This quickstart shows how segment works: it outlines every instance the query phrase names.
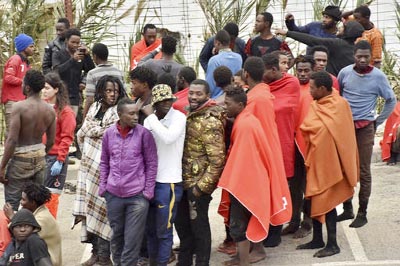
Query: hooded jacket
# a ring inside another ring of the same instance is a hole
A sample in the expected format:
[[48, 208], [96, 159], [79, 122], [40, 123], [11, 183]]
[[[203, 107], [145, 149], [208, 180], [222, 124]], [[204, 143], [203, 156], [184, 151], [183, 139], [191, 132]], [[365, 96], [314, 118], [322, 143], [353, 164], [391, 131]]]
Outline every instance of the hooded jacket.
[[309, 46], [323, 45], [327, 47], [329, 51], [328, 59], [328, 63], [326, 69], [330, 73], [337, 76], [340, 70], [345, 67], [349, 65], [354, 63], [354, 43], [357, 38], [361, 36], [364, 30], [361, 24], [355, 21], [349, 21], [345, 26], [343, 34], [339, 36], [341, 38], [320, 38], [307, 34], [298, 32], [290, 31], [287, 32], [287, 36], [293, 39], [303, 43]]

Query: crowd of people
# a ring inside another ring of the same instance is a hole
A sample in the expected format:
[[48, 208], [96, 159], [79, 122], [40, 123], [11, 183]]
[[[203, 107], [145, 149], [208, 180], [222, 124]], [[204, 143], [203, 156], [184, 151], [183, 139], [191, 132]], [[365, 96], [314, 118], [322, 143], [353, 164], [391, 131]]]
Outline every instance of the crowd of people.
[[[109, 52], [106, 45], [97, 42], [90, 49], [81, 42], [81, 33], [64, 18], [58, 20], [56, 26], [57, 37], [45, 48], [41, 71], [30, 69], [29, 58], [33, 53], [34, 43], [32, 37], [21, 33], [14, 39], [17, 52], [5, 64], [1, 98], [5, 107], [6, 141], [0, 167], [0, 182], [4, 184], [5, 204], [0, 216], [0, 265], [62, 265], [61, 236], [57, 221], [59, 199], [66, 181], [71, 145], [76, 147], [75, 156], [80, 159], [75, 200], [73, 206], [74, 227], [81, 224], [81, 242], [92, 244], [91, 257], [80, 265], [140, 265], [163, 266], [177, 259], [177, 266], [209, 266], [211, 253], [211, 232], [209, 220], [209, 207], [213, 192], [220, 187], [222, 191], [218, 211], [224, 218], [226, 238], [218, 247], [218, 251], [233, 256], [223, 264], [247, 266], [266, 258], [266, 248], [280, 246], [282, 234], [301, 239], [312, 233], [312, 241], [297, 246], [296, 249], [319, 249], [313, 256], [321, 258], [340, 253], [336, 232], [337, 222], [353, 219], [349, 227], [358, 228], [367, 225], [367, 212], [372, 180], [370, 166], [376, 128], [388, 118], [382, 143], [382, 158], [391, 165], [396, 164], [400, 146], [400, 106], [386, 76], [381, 70], [383, 36], [371, 21], [369, 8], [363, 5], [349, 12], [341, 12], [337, 6], [327, 6], [322, 13], [323, 20], [296, 27], [294, 15], [288, 13], [285, 18], [287, 30], [281, 29], [272, 32], [273, 16], [268, 11], [256, 15], [255, 35], [246, 42], [239, 38], [239, 27], [234, 23], [229, 23], [206, 42], [198, 58], [205, 73], [205, 79], [199, 79], [195, 70], [174, 60], [178, 41], [172, 36], [158, 37], [156, 25], [146, 24], [143, 29], [143, 39], [131, 47], [129, 79], [131, 84], [130, 93], [126, 91], [123, 73], [108, 61]], [[305, 54], [294, 55], [282, 35], [308, 45]], [[358, 182], [360, 186], [357, 214], [353, 209], [352, 199]], [[180, 241], [177, 250], [172, 251], [174, 226]], [[384, 103], [380, 115], [376, 113], [377, 98], [382, 98]], [[338, 215], [335, 208], [342, 203], [344, 212]], [[328, 233], [325, 242], [322, 232], [324, 222]]]

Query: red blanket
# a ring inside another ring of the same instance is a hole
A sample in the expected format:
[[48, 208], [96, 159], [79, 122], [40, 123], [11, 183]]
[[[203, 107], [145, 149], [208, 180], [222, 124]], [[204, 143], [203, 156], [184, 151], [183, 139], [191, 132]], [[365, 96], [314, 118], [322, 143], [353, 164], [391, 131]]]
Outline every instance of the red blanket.
[[275, 96], [274, 105], [276, 120], [284, 161], [286, 177], [290, 177], [294, 176], [295, 139], [295, 128], [296, 124], [295, 117], [296, 110], [298, 107], [300, 95], [300, 85], [297, 78], [289, 74], [285, 73], [282, 78], [276, 81], [269, 83], [271, 93]]
[[309, 83], [305, 84], [301, 84], [300, 87], [300, 97], [299, 104], [298, 108], [296, 112], [296, 129], [295, 140], [299, 150], [303, 157], [304, 158], [305, 158], [306, 146], [303, 136], [300, 129], [300, 125], [302, 124], [304, 119], [307, 115], [309, 110], [309, 108], [313, 99], [310, 93], [309, 88]]
[[391, 115], [387, 119], [384, 131], [383, 138], [380, 142], [381, 149], [382, 151], [381, 155], [383, 161], [387, 161], [391, 156], [391, 147], [392, 143], [396, 141], [396, 139], [397, 131], [400, 125], [400, 102], [398, 102], [394, 110]]
[[[143, 57], [157, 48], [161, 43], [161, 39], [156, 39], [155, 41], [152, 45], [148, 46], [147, 47], [146, 43], [144, 39], [142, 39], [131, 47], [131, 51], [130, 68], [132, 70], [137, 67], [138, 64]], [[163, 56], [161, 52], [155, 56], [155, 59], [159, 59]]]
[[316, 219], [323, 223], [325, 222], [325, 214], [346, 200], [353, 196], [355, 187], [359, 176], [359, 166], [357, 148], [355, 133], [351, 110], [346, 100], [341, 97], [336, 93], [332, 94], [312, 103], [308, 113], [301, 127], [302, 132], [307, 145], [306, 152], [305, 163], [307, 171], [307, 179], [305, 196], [311, 199], [311, 217]]
[[[266, 238], [268, 234], [269, 224], [276, 225], [283, 224], [290, 221], [292, 213], [291, 199], [284, 169], [280, 145], [275, 120], [272, 101], [273, 97], [269, 91], [268, 85], [260, 83], [248, 92], [248, 102], [244, 112], [252, 114], [258, 121], [266, 138], [259, 137], [262, 139], [259, 146], [252, 144], [250, 146], [250, 140], [254, 143], [259, 136], [259, 129], [252, 129], [251, 138], [249, 131], [242, 134], [237, 134], [237, 126], [235, 122], [232, 134], [232, 138], [233, 144], [228, 158], [231, 162], [225, 166], [222, 180], [228, 179], [232, 179], [232, 184], [236, 183], [236, 189], [232, 189], [230, 184], [229, 191], [236, 197], [252, 212], [253, 216], [247, 229], [247, 235], [248, 239], [254, 242], [259, 242]], [[218, 212], [225, 218], [226, 223], [229, 219], [229, 196], [224, 190]], [[258, 175], [250, 182], [250, 186], [237, 185], [238, 178], [243, 178], [243, 175], [253, 178], [253, 175]], [[221, 180], [219, 186], [228, 188], [227, 182]], [[241, 197], [247, 197], [246, 206], [242, 200]], [[245, 128], [249, 126], [248, 122], [243, 122]], [[249, 121], [255, 121], [254, 118], [249, 118]], [[246, 115], [245, 118], [253, 116]], [[254, 122], [256, 128], [258, 123]]]

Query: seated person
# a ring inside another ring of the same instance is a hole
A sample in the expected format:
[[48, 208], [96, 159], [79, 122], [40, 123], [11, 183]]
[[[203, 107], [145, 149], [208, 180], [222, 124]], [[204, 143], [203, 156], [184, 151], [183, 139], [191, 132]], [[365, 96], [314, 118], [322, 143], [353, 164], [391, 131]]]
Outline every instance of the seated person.
[[31, 211], [24, 209], [20, 209], [13, 217], [9, 228], [13, 235], [13, 239], [0, 259], [0, 266], [11, 265], [24, 265], [47, 266], [53, 265], [48, 252], [46, 243], [36, 234], [41, 230], [41, 227], [36, 220]]
[[[32, 212], [41, 229], [38, 233], [39, 237], [43, 239], [47, 245], [51, 260], [53, 266], [62, 266], [61, 236], [58, 225], [55, 219], [51, 214], [45, 205], [51, 198], [51, 192], [45, 187], [36, 183], [31, 182], [26, 185], [23, 189], [21, 202], [21, 206], [26, 209]], [[17, 214], [13, 213], [11, 205], [10, 206], [7, 202], [4, 209], [8, 217], [11, 219]]]

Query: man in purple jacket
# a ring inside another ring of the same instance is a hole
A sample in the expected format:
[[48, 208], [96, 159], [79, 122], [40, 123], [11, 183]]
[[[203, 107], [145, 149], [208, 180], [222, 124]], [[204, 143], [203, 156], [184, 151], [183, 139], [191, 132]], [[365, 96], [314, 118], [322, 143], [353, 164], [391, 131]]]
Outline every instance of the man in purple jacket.
[[138, 124], [139, 110], [137, 105], [130, 99], [123, 99], [118, 103], [117, 110], [120, 120], [106, 131], [103, 137], [100, 170], [100, 178], [99, 195], [105, 197], [107, 208], [107, 214], [113, 233], [111, 239], [111, 248], [113, 259], [115, 265], [128, 266], [136, 265], [145, 229], [147, 213], [149, 206], [149, 200], [153, 198], [154, 194], [155, 180], [157, 173], [157, 151], [154, 139], [150, 131]]

